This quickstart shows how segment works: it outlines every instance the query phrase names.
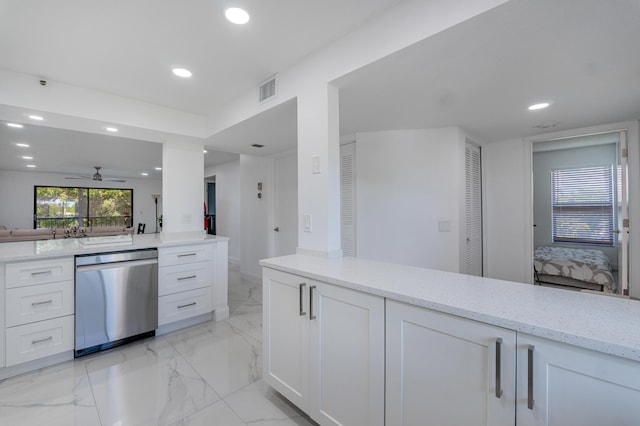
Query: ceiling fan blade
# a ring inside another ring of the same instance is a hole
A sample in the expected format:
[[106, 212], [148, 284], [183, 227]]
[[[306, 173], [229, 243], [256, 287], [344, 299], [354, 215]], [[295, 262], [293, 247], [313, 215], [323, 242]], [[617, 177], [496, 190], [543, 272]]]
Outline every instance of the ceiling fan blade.
[[102, 181], [120, 182], [126, 182], [126, 180], [117, 178], [104, 178], [103, 176]]
[[68, 176], [64, 178], [67, 179], [91, 179], [91, 177], [89, 176]]

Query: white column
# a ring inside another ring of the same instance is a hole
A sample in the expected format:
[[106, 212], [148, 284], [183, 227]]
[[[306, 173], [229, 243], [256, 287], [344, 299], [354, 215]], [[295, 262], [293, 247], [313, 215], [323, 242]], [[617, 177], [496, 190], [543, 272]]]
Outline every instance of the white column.
[[194, 232], [204, 234], [204, 197], [203, 193], [204, 177], [204, 163], [203, 144], [198, 142], [166, 141], [163, 145], [163, 178], [162, 196], [163, 234], [169, 234], [179, 232]]
[[[298, 95], [297, 103], [298, 125], [298, 212], [299, 216], [298, 253], [305, 254], [314, 254], [333, 257], [342, 255], [340, 240], [340, 197], [339, 174], [339, 122], [338, 89], [325, 83], [310, 86]], [[305, 225], [310, 224], [310, 229]]]

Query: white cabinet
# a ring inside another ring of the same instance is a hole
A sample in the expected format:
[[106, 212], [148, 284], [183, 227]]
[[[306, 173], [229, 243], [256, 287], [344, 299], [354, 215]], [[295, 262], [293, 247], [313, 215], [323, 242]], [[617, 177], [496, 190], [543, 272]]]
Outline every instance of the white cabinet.
[[518, 391], [517, 426], [560, 425], [598, 426], [605, 425], [637, 425], [640, 418], [640, 382], [639, 363], [633, 361], [541, 338], [519, 333], [517, 358], [518, 370]]
[[264, 380], [322, 425], [384, 425], [384, 299], [379, 297], [311, 280], [298, 276], [264, 268], [263, 282]]
[[386, 426], [431, 425], [513, 425], [515, 417], [515, 349], [516, 335], [514, 331], [393, 301], [387, 300], [386, 325]]
[[158, 322], [160, 326], [166, 325], [212, 312], [214, 308], [214, 249], [213, 244], [192, 244], [182, 246], [162, 247], [158, 248], [159, 254], [158, 283], [159, 289]]
[[5, 350], [6, 366], [11, 366], [72, 350], [74, 346], [74, 284], [73, 280], [74, 262], [72, 257], [65, 258], [13, 263], [6, 263], [4, 276], [6, 289], [4, 293], [5, 303]]

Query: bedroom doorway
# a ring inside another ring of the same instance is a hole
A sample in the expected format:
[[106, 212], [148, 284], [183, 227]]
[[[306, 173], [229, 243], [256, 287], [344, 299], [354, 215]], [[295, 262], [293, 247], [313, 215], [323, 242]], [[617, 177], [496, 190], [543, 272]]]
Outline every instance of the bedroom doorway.
[[627, 180], [627, 134], [625, 130], [537, 141], [532, 144], [533, 200], [533, 223], [534, 283], [576, 290], [588, 290], [609, 293], [628, 294], [628, 246], [629, 242]]

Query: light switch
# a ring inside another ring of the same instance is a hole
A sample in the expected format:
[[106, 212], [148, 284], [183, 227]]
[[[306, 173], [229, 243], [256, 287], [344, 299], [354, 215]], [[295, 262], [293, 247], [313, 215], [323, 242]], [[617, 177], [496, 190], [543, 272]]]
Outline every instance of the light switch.
[[320, 167], [320, 155], [316, 155], [312, 156], [312, 173], [314, 174], [318, 174], [321, 172]]
[[312, 232], [312, 215], [310, 214], [304, 214], [303, 217], [303, 228], [304, 232]]
[[451, 232], [451, 225], [450, 221], [442, 220], [438, 222], [438, 228], [439, 232]]

